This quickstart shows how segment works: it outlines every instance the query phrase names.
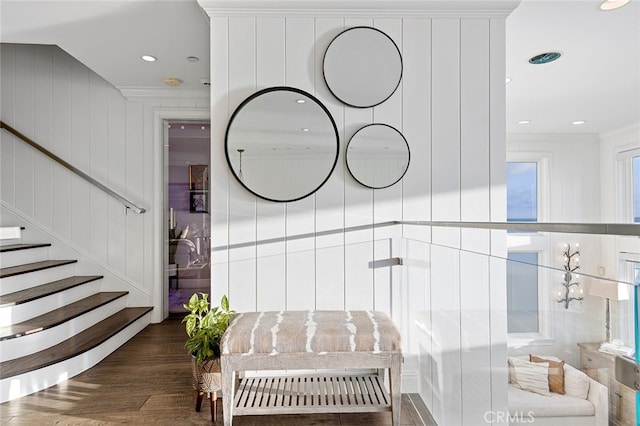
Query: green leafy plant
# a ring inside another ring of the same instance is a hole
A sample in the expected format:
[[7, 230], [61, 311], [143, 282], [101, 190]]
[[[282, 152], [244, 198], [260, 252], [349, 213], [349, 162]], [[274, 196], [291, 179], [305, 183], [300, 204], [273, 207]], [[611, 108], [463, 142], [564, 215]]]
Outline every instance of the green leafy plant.
[[191, 312], [184, 317], [182, 322], [185, 323], [186, 332], [188, 337], [185, 346], [190, 353], [195, 357], [196, 363], [200, 364], [207, 359], [220, 357], [220, 342], [222, 337], [228, 326], [231, 319], [237, 313], [229, 308], [229, 302], [227, 296], [223, 296], [220, 302], [220, 306], [210, 307], [208, 300], [208, 294], [204, 293], [197, 293], [192, 296], [187, 304], [183, 305], [186, 310]]

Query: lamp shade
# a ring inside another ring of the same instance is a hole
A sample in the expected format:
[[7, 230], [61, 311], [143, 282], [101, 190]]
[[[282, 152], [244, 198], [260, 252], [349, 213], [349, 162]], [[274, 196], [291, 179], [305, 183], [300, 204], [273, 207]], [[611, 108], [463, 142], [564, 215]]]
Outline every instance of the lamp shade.
[[615, 282], [595, 280], [591, 282], [588, 294], [594, 296], [605, 298], [612, 300], [629, 300], [629, 293], [626, 285]]

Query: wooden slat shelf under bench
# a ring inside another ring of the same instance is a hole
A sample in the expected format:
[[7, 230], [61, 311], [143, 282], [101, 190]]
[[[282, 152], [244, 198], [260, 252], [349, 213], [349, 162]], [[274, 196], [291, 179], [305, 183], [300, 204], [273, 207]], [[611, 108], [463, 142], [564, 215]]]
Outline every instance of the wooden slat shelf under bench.
[[242, 379], [235, 396], [233, 411], [233, 415], [289, 414], [355, 412], [391, 411], [390, 399], [383, 382], [383, 376], [375, 374], [361, 374], [355, 375], [343, 374], [341, 375], [308, 375], [285, 377], [246, 377]]

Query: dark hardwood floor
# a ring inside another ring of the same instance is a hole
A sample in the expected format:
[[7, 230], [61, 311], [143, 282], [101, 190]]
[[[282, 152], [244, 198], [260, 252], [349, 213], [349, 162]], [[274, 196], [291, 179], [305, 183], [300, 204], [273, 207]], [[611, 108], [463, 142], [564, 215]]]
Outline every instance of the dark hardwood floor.
[[[0, 405], [1, 425], [94, 425], [139, 424], [168, 425], [212, 425], [207, 399], [203, 402], [201, 413], [195, 412], [196, 393], [192, 390], [190, 359], [184, 348], [185, 337], [184, 328], [179, 319], [169, 319], [160, 324], [152, 324], [119, 349], [93, 368], [61, 384], [40, 392]], [[363, 425], [376, 426], [391, 425], [391, 415], [387, 413], [367, 413], [363, 414], [346, 414], [259, 416], [246, 416], [233, 418], [236, 426], [258, 425], [265, 426], [286, 425], [299, 426], [306, 425], [349, 426]], [[417, 413], [409, 396], [403, 395], [401, 421], [402, 425], [422, 425], [423, 421]], [[221, 404], [218, 404], [218, 424], [222, 424]]]

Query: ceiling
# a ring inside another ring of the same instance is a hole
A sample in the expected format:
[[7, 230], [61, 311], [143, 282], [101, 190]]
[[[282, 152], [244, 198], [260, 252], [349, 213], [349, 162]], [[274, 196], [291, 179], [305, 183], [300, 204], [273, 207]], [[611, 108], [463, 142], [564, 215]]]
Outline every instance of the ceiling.
[[[506, 74], [512, 81], [506, 85], [507, 103], [507, 131], [513, 133], [605, 133], [637, 125], [640, 121], [640, 1], [636, 0], [617, 10], [606, 12], [599, 10], [599, 0], [524, 0], [506, 21]], [[209, 78], [209, 28], [208, 19], [195, 0], [114, 0], [108, 1], [0, 0], [0, 38], [1, 42], [56, 44], [124, 92], [140, 90], [157, 90], [206, 94], [209, 89], [201, 80]], [[531, 56], [550, 50], [562, 52], [562, 57], [553, 63], [532, 66], [528, 61]], [[178, 87], [170, 87], [163, 84], [165, 77], [176, 77], [184, 82]], [[149, 63], [139, 59], [144, 54], [156, 56], [159, 60]], [[200, 58], [197, 62], [187, 61], [190, 56]], [[577, 120], [585, 121], [580, 125], [570, 124]], [[524, 120], [530, 120], [530, 124], [516, 124]]]

